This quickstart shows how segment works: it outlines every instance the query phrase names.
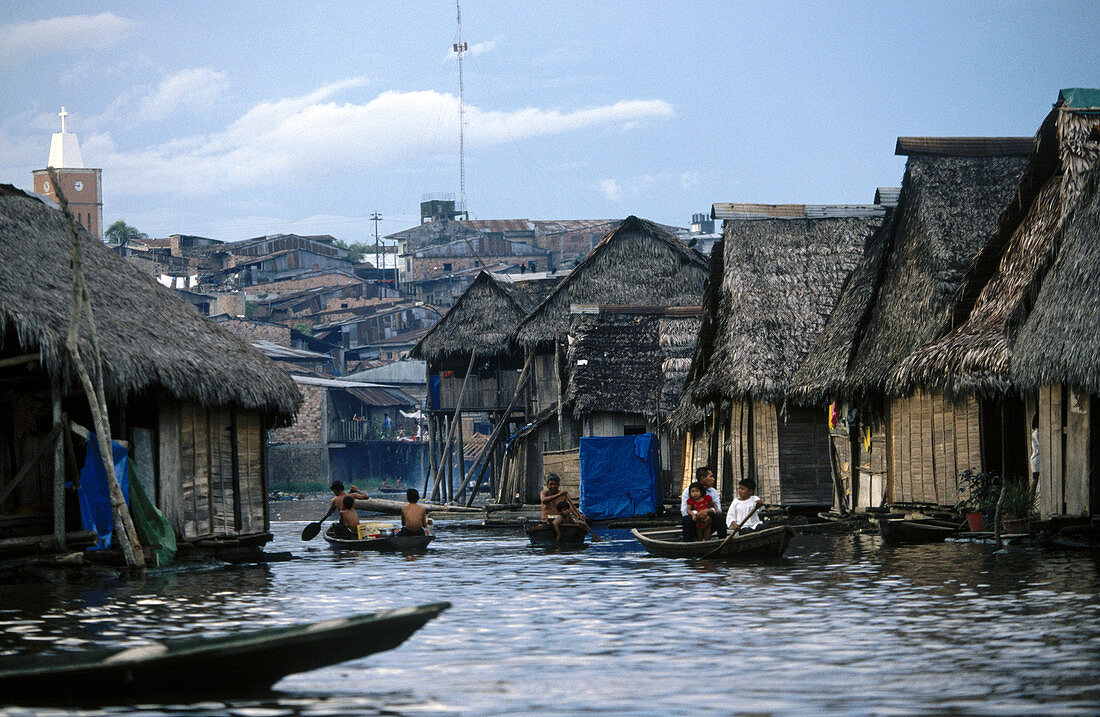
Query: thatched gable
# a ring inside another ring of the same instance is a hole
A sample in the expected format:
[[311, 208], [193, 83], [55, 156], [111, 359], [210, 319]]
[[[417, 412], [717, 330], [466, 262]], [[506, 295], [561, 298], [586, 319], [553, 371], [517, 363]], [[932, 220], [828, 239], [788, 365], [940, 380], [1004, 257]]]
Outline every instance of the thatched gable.
[[[990, 145], [1017, 153], [1023, 143], [1009, 137], [997, 142], [976, 142], [972, 139], [930, 138], [936, 141], [913, 143], [926, 153], [909, 155], [898, 204], [887, 228], [876, 234], [814, 350], [797, 377], [793, 389], [799, 400], [818, 401], [828, 398], [844, 398], [860, 403], [883, 396], [891, 377], [902, 361], [931, 337], [940, 326], [968, 266], [995, 227], [998, 213], [1008, 200], [1023, 170], [1025, 158], [1018, 154], [996, 156], [988, 154]], [[942, 149], [943, 155], [929, 154], [933, 146]]]
[[1063, 94], [1042, 125], [1015, 197], [1002, 210], [999, 226], [968, 271], [950, 315], [941, 324], [939, 338], [923, 346], [903, 363], [889, 381], [894, 392], [907, 392], [918, 387], [938, 389], [952, 395], [980, 394], [991, 395], [1005, 391], [1010, 386], [1009, 315], [1051, 261], [1055, 231], [1081, 194], [1086, 174], [1100, 153], [1100, 114], [1094, 108], [1077, 108], [1068, 103]]
[[571, 376], [567, 397], [578, 420], [591, 413], [608, 412], [643, 414], [652, 420], [663, 419], [676, 405], [694, 346], [699, 324], [698, 307], [681, 310], [656, 307], [615, 307], [610, 311], [572, 314], [568, 354]]
[[521, 323], [516, 332], [516, 341], [527, 346], [546, 345], [569, 331], [570, 304], [697, 306], [705, 283], [706, 263], [702, 256], [684, 245], [673, 235], [652, 222], [631, 215], [609, 233], [545, 300], [538, 305]]
[[881, 209], [878, 216], [810, 219], [755, 219], [726, 221], [723, 241], [711, 255], [711, 283], [704, 308], [705, 316], [689, 386], [684, 391], [698, 407], [723, 400], [754, 400], [772, 402], [782, 400], [793, 377], [834, 307], [844, 281], [860, 259], [869, 238], [882, 221]]
[[416, 345], [409, 354], [412, 358], [426, 360], [433, 364], [446, 358], [468, 359], [471, 351], [476, 351], [481, 358], [488, 358], [508, 351], [508, 339], [524, 316], [547, 295], [560, 279], [543, 279], [527, 281], [514, 281], [482, 271], [446, 313]]
[[1025, 322], [1016, 337], [1012, 352], [1012, 379], [1023, 389], [1036, 389], [1041, 386], [1065, 384], [1079, 387], [1095, 395], [1100, 394], [1100, 291], [1096, 291], [1100, 283], [1100, 162], [1093, 167], [1083, 188], [1083, 195], [1073, 211], [1065, 219], [1053, 242], [1056, 258], [1044, 279]]
[[[122, 401], [143, 391], [161, 389], [179, 399], [213, 407], [231, 405], [265, 411], [282, 420], [291, 418], [302, 399], [291, 377], [246, 342], [199, 315], [189, 303], [132, 266], [84, 230], [79, 229], [84, 245], [84, 271], [95, 317], [104, 370], [104, 384], [109, 400]], [[9, 185], [0, 185], [0, 342], [8, 346], [15, 340], [24, 350], [40, 352], [45, 370], [60, 377], [64, 389], [70, 390], [77, 383], [64, 346], [70, 315], [72, 272], [69, 260], [71, 237], [61, 212]]]

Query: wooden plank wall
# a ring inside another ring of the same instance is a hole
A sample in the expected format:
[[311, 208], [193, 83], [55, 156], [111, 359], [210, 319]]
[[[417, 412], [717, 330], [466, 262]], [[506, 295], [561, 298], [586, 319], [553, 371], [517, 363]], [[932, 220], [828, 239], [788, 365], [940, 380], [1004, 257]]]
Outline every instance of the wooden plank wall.
[[729, 420], [730, 430], [729, 447], [732, 469], [732, 473], [719, 489], [721, 494], [725, 498], [731, 498], [736, 492], [736, 487], [741, 480], [751, 474], [752, 467], [748, 465], [749, 457], [749, 442], [752, 438], [752, 427], [749, 412], [749, 407], [742, 402], [734, 402], [730, 408]]
[[1084, 516], [1090, 513], [1090, 438], [1091, 422], [1089, 393], [1057, 384], [1040, 387], [1038, 398], [1040, 453], [1039, 506], [1040, 516], [1045, 519], [1057, 516]]
[[163, 512], [178, 535], [184, 535], [184, 517], [182, 487], [182, 472], [180, 447], [181, 443], [181, 409], [179, 404], [174, 402], [165, 402], [160, 405], [158, 413], [158, 468], [157, 475], [159, 508]]
[[973, 398], [956, 403], [939, 394], [920, 393], [893, 401], [890, 407], [893, 464], [891, 477], [893, 502], [928, 503], [949, 506], [959, 502], [957, 474], [967, 469], [982, 470], [979, 404]]
[[753, 408], [753, 437], [755, 461], [755, 474], [757, 486], [757, 493], [766, 503], [780, 505], [782, 500], [778, 449], [778, 419], [775, 405], [754, 401]]
[[561, 480], [562, 488], [568, 490], [570, 495], [575, 499], [579, 499], [580, 484], [579, 449], [563, 450], [565, 451], [548, 451], [542, 454], [543, 464], [543, 477], [552, 472], [557, 474]]
[[[885, 422], [860, 425], [858, 473], [858, 493], [856, 505], [860, 507], [877, 507], [882, 505], [887, 484], [888, 470], [888, 445], [887, 426]], [[867, 432], [868, 426], [870, 430], [870, 447], [868, 450]]]
[[790, 408], [785, 420], [781, 418], [777, 424], [777, 453], [780, 470], [780, 502], [784, 505], [813, 505], [828, 506], [834, 503], [835, 490], [830, 462], [827, 417], [818, 409]]
[[256, 412], [248, 411], [240, 411], [237, 415], [238, 449], [239, 482], [241, 490], [242, 518], [241, 532], [247, 534], [265, 531], [263, 506], [266, 501], [263, 477], [263, 454], [264, 444], [263, 427], [260, 415]]

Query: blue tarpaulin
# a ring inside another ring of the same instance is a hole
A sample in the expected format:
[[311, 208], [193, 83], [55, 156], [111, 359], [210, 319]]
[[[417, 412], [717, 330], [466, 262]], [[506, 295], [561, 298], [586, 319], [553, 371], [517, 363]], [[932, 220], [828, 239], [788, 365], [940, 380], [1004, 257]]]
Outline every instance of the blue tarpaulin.
[[655, 435], [648, 433], [634, 436], [614, 437], [584, 437], [580, 439], [579, 459], [580, 463], [580, 509], [586, 516], [596, 519], [625, 518], [655, 513], [661, 500], [660, 487], [658, 445]]
[[[110, 547], [114, 523], [108, 486], [106, 470], [100, 455], [96, 434], [90, 434], [88, 439], [85, 462], [80, 474], [79, 500], [82, 523], [85, 530], [95, 531], [99, 537], [99, 541], [93, 549]], [[112, 449], [115, 471], [123, 494], [129, 506], [129, 485], [127, 465], [127, 449], [112, 440]]]

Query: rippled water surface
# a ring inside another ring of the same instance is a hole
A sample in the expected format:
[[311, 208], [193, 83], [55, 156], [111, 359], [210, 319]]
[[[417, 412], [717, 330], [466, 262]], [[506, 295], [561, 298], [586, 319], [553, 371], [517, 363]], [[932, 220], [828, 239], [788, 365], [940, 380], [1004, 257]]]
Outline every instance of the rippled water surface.
[[[455, 605], [395, 650], [289, 678], [254, 698], [184, 704], [115, 706], [78, 710], [82, 714], [233, 714], [248, 717], [354, 714], [668, 714], [791, 713], [912, 714], [1098, 713], [1100, 707], [1100, 572], [1094, 556], [964, 544], [884, 548], [876, 536], [796, 536], [783, 561], [754, 567], [660, 559], [647, 556], [626, 531], [604, 531], [607, 540], [576, 552], [550, 553], [531, 550], [520, 532], [476, 530], [443, 524], [430, 552], [416, 556], [334, 552], [319, 538], [304, 544], [297, 538], [305, 522], [276, 522], [274, 550], [293, 550], [299, 561], [155, 576], [139, 581], [47, 586], [0, 586], [0, 656], [138, 643], [152, 639], [274, 626], [443, 600]], [[43, 709], [6, 706], [0, 715], [38, 713]]]

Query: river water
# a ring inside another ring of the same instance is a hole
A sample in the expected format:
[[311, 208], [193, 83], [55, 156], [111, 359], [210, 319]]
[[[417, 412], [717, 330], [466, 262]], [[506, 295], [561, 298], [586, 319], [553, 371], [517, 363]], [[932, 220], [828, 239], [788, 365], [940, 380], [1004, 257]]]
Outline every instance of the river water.
[[[95, 645], [130, 645], [153, 639], [274, 626], [437, 601], [454, 605], [395, 650], [284, 679], [269, 693], [231, 701], [133, 705], [50, 710], [50, 714], [229, 714], [251, 717], [286, 715], [751, 714], [1000, 714], [1015, 713], [1098, 714], [1100, 708], [1100, 563], [1095, 556], [963, 543], [888, 548], [872, 535], [796, 536], [782, 562], [747, 566], [653, 558], [644, 553], [627, 531], [601, 531], [608, 539], [576, 552], [539, 552], [516, 530], [487, 531], [443, 523], [429, 552], [414, 556], [334, 552], [319, 538], [303, 544], [298, 537], [306, 521], [273, 522], [274, 550], [291, 550], [301, 559], [262, 566], [238, 566], [120, 581], [42, 586], [0, 586], [0, 656], [83, 648]], [[0, 715], [42, 714], [44, 709], [7, 705]]]

